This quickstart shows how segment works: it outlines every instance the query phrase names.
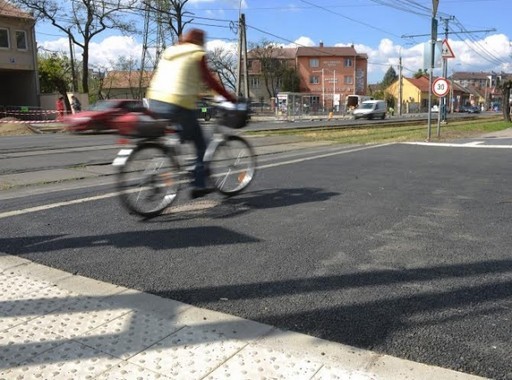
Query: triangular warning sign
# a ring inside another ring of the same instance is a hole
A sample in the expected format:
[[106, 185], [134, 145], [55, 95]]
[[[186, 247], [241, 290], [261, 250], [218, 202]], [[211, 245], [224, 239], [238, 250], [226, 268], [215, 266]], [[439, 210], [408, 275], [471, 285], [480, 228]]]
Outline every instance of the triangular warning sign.
[[455, 56], [451, 47], [449, 44], [447, 39], [444, 39], [442, 43], [442, 57], [445, 58], [455, 58]]

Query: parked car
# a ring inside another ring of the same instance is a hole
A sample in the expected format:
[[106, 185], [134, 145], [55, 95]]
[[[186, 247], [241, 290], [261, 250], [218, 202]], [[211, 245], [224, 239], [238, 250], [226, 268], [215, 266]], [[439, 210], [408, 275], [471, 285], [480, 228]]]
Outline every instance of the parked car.
[[131, 99], [111, 99], [107, 100], [98, 101], [86, 110], [70, 115], [65, 116], [62, 122], [66, 125], [66, 129], [71, 132], [100, 131], [112, 130], [116, 128], [113, 122], [114, 119], [129, 112], [141, 110], [143, 108], [143, 104], [141, 100]]
[[480, 108], [476, 106], [469, 106], [468, 108], [467, 106], [465, 112], [470, 113], [480, 113]]

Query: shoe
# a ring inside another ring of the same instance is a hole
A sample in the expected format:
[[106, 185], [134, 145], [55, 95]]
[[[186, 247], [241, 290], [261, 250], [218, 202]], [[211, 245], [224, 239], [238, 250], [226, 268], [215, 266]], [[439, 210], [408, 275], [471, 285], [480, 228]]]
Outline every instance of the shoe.
[[202, 197], [215, 191], [215, 188], [195, 188], [191, 190], [190, 195], [192, 199], [194, 199]]

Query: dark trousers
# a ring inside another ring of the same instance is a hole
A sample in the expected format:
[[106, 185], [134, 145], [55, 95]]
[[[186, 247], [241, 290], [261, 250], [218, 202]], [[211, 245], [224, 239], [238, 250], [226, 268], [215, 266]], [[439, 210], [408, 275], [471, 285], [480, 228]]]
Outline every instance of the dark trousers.
[[194, 144], [196, 152], [196, 159], [194, 171], [194, 186], [200, 188], [206, 187], [205, 174], [204, 156], [206, 149], [206, 143], [201, 126], [200, 125], [197, 118], [197, 111], [184, 108], [176, 105], [155, 100], [149, 99], [149, 109], [153, 112], [160, 118], [169, 119], [178, 124], [181, 128], [179, 131], [182, 141], [192, 141]]

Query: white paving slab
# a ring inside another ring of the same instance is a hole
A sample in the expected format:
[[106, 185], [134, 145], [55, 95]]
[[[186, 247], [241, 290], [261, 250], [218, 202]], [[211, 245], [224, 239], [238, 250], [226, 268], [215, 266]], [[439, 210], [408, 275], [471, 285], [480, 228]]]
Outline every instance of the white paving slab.
[[57, 347], [47, 351], [18, 367], [7, 371], [0, 372], [0, 378], [21, 380], [28, 379], [46, 379], [59, 380], [82, 379], [92, 379], [116, 365], [120, 362], [120, 360], [76, 342], [67, 342]]
[[276, 329], [271, 326], [157, 297], [129, 289], [56, 271], [14, 256], [0, 256], [0, 379], [168, 379], [302, 379], [395, 380], [400, 379], [465, 380], [478, 378], [470, 375], [375, 353], [293, 332]]

